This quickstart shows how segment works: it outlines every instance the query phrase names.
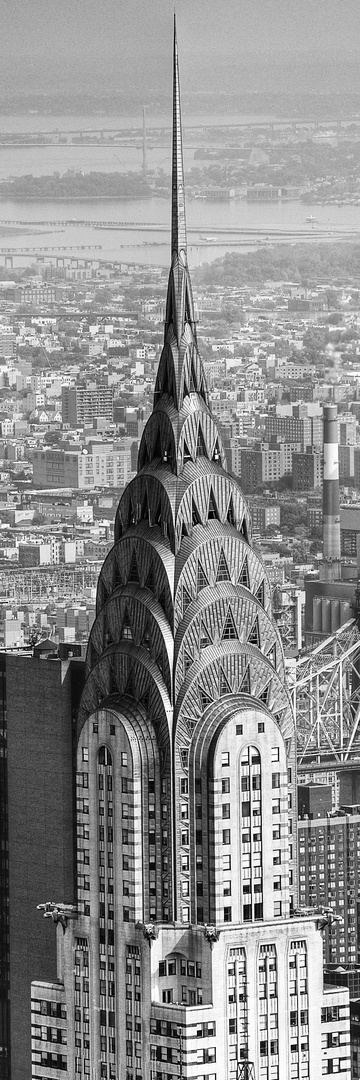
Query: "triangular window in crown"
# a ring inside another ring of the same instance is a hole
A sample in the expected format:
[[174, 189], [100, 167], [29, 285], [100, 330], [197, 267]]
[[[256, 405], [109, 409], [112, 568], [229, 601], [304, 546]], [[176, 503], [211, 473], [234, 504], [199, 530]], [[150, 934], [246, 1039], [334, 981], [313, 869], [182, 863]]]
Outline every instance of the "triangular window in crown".
[[210, 488], [209, 502], [208, 507], [208, 519], [215, 519], [219, 520], [219, 515], [217, 507], [212, 488]]
[[232, 689], [225, 674], [224, 670], [220, 667], [219, 678], [219, 692], [220, 696], [228, 695], [232, 693]]
[[167, 393], [170, 397], [174, 397], [173, 378], [173, 364], [171, 356], [168, 355], [166, 360], [165, 377], [163, 387], [163, 393]]
[[160, 653], [158, 657], [156, 659], [156, 663], [159, 670], [163, 678], [164, 674], [164, 669], [162, 653]]
[[199, 687], [198, 690], [201, 708], [203, 712], [208, 705], [213, 704], [213, 700], [209, 694], [201, 687]]
[[192, 461], [192, 456], [190, 452], [189, 448], [185, 439], [184, 438], [183, 459], [185, 465], [187, 461]]
[[122, 577], [118, 563], [116, 559], [114, 559], [114, 568], [113, 587], [114, 589], [122, 585], [123, 584]]
[[147, 577], [145, 583], [146, 588], [150, 590], [153, 595], [155, 591], [154, 571], [153, 568], [153, 564], [151, 563]]
[[245, 671], [243, 678], [239, 688], [239, 693], [249, 694], [251, 693], [250, 680], [250, 669], [248, 664]]
[[193, 390], [194, 391], [196, 392], [197, 388], [197, 382], [198, 382], [197, 378], [196, 365], [194, 361], [194, 354], [192, 354], [191, 365], [191, 378]]
[[265, 595], [264, 586], [264, 579], [263, 579], [260, 585], [255, 594], [256, 599], [257, 599], [262, 606], [264, 606]]
[[141, 643], [145, 648], [150, 649], [151, 645], [150, 623], [148, 622], [147, 621], [145, 628], [144, 633], [142, 637]]
[[197, 571], [197, 592], [198, 592], [209, 585], [209, 582], [207, 577], [199, 560]]
[[133, 636], [129, 616], [126, 608], [122, 626], [121, 637], [123, 639], [133, 641]]
[[276, 667], [276, 647], [275, 642], [267, 654], [267, 658], [271, 664], [275, 667]]
[[187, 528], [185, 522], [182, 522], [181, 533], [181, 539], [189, 536], [189, 533]]
[[184, 614], [187, 608], [191, 603], [192, 602], [192, 598], [185, 586], [183, 586], [182, 595], [183, 610], [183, 614]]
[[183, 399], [190, 395], [188, 394], [190, 393], [188, 385], [184, 375], [183, 384]]
[[212, 644], [212, 639], [203, 621], [202, 620], [200, 628], [200, 648], [205, 648]]
[[119, 574], [119, 581], [117, 581], [117, 576], [118, 568], [117, 564], [114, 559], [112, 570], [113, 568], [113, 580], [112, 587], [110, 590], [103, 578], [100, 578], [98, 588], [100, 589], [102, 600], [102, 606], [108, 598], [111, 592], [115, 589], [117, 584], [122, 584], [121, 579]]
[[222, 548], [221, 550], [218, 565], [216, 579], [216, 583], [227, 581], [231, 580], [230, 577], [229, 571], [223, 550]]
[[201, 524], [201, 517], [195, 502], [193, 498], [192, 500], [192, 525], [194, 526], [200, 524]]
[[165, 593], [165, 589], [163, 589], [159, 595], [158, 600], [159, 603], [163, 610], [165, 615], [166, 615], [166, 606]]
[[250, 584], [247, 555], [245, 557], [242, 566], [238, 582], [238, 584], [242, 585], [249, 589], [250, 588]]
[[235, 517], [233, 501], [233, 497], [231, 495], [229, 502], [229, 504], [227, 512], [227, 520], [231, 525], [235, 527]]
[[154, 515], [154, 524], [157, 525], [161, 525], [162, 518], [161, 507], [161, 499], [159, 499]]
[[161, 444], [160, 431], [158, 427], [154, 446], [152, 454], [152, 459], [157, 459], [157, 458], [161, 459], [162, 455]]
[[258, 617], [256, 617], [249, 634], [248, 638], [248, 642], [255, 645], [259, 647], [260, 643], [260, 639], [259, 624]]
[[138, 566], [136, 557], [135, 550], [134, 550], [132, 555], [129, 572], [128, 578], [128, 582], [139, 583], [140, 579], [139, 577]]
[[221, 458], [220, 449], [218, 439], [217, 437], [216, 439], [213, 452], [212, 460], [215, 462], [220, 462]]
[[259, 699], [263, 704], [268, 705], [270, 693], [271, 685], [270, 681], [267, 685], [259, 695]]
[[142, 502], [140, 519], [143, 520], [149, 520], [149, 506], [147, 492], [145, 492]]
[[132, 500], [130, 495], [129, 504], [129, 525], [131, 525], [135, 524], [137, 519], [136, 516], [136, 511], [133, 504]]
[[234, 620], [230, 607], [229, 606], [222, 633], [222, 640], [226, 640], [237, 639], [238, 637]]
[[183, 662], [184, 666], [184, 671], [185, 675], [191, 666], [193, 662], [193, 657], [189, 653], [184, 650]]
[[245, 515], [244, 515], [241, 526], [240, 530], [240, 534], [243, 536], [247, 543], [248, 543], [248, 533]]
[[204, 437], [202, 429], [200, 423], [199, 424], [197, 438], [196, 457], [203, 456], [207, 457], [208, 455], [207, 451]]

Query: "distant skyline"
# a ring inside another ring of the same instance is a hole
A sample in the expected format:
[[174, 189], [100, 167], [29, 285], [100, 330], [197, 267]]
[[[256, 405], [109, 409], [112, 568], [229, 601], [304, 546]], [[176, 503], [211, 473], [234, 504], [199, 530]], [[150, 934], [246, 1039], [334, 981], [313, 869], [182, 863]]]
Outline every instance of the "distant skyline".
[[[176, 6], [182, 81], [185, 95], [199, 92], [255, 90], [304, 91], [308, 88], [322, 91], [360, 90], [360, 75], [357, 62], [360, 45], [360, 17], [358, 0], [304, 0], [300, 3], [278, 0], [216, 0], [178, 0]], [[172, 32], [173, 0], [76, 0], [0, 0], [1, 35], [0, 40], [1, 89], [23, 94], [28, 90], [69, 90], [107, 87], [110, 81], [116, 88], [130, 94], [163, 91], [169, 85], [169, 44]]]

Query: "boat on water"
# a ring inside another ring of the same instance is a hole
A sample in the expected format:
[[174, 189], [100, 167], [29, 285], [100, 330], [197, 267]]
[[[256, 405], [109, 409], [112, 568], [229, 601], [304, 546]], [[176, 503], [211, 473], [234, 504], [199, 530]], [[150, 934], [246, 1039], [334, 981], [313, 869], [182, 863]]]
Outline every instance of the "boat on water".
[[318, 219], [314, 216], [312, 215], [310, 215], [305, 218], [306, 223], [310, 223], [312, 224], [317, 223]]
[[200, 239], [209, 243], [219, 242], [218, 241], [218, 237], [214, 235], [212, 235], [200, 234]]

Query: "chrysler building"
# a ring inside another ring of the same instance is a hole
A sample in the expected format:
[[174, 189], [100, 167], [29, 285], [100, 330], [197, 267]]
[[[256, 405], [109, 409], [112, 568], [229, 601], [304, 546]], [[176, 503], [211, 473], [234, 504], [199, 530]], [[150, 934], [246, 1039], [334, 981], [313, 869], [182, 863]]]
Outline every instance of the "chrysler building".
[[58, 982], [32, 984], [32, 1078], [83, 1080], [301, 1080], [320, 1080], [321, 1075], [337, 1071], [350, 1080], [349, 1011], [347, 990], [323, 990], [322, 941], [323, 914], [297, 910], [296, 797], [296, 752], [294, 723], [280, 637], [272, 617], [270, 588], [261, 558], [252, 545], [250, 515], [238, 481], [228, 471], [222, 441], [212, 413], [198, 346], [194, 304], [188, 266], [178, 58], [174, 32], [171, 258], [166, 304], [164, 341], [155, 387], [153, 410], [142, 436], [136, 475], [121, 496], [116, 516], [114, 544], [101, 569], [97, 594], [97, 613], [88, 644], [86, 681], [77, 720], [76, 777], [77, 906], [67, 909], [65, 896], [45, 911], [58, 923]]

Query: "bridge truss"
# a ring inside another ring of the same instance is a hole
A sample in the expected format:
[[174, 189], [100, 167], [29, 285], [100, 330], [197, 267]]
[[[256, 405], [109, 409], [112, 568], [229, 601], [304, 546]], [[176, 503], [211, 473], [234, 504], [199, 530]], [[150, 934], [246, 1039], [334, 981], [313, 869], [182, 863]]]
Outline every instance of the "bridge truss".
[[308, 654], [299, 658], [293, 671], [292, 682], [292, 695], [297, 734], [298, 770], [300, 774], [338, 771], [345, 768], [360, 767], [360, 635], [356, 620], [352, 619]]

